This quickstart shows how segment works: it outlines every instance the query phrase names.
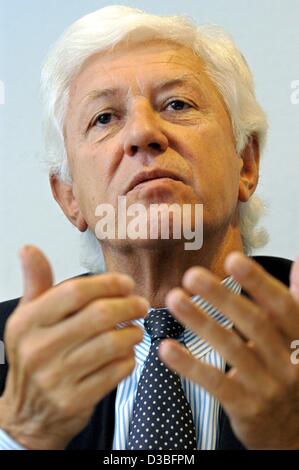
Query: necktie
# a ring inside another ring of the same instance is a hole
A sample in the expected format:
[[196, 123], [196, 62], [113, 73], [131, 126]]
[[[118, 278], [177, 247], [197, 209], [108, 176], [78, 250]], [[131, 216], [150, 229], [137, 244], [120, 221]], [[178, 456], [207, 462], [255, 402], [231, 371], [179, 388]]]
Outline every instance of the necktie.
[[144, 327], [151, 338], [151, 347], [143, 368], [137, 389], [137, 393], [133, 409], [133, 414], [130, 426], [127, 450], [197, 450], [196, 436], [191, 409], [183, 391], [180, 378], [176, 373], [168, 369], [160, 360], [158, 356], [158, 350], [161, 340], [167, 338], [178, 338], [184, 330], [183, 326], [170, 314], [167, 308], [151, 309], [144, 321]]

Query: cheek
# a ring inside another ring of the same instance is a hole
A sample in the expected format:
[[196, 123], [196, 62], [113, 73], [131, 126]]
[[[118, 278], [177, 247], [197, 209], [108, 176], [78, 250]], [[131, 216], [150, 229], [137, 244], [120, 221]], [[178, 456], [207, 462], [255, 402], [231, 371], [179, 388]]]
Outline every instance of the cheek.
[[101, 152], [99, 155], [99, 151], [91, 146], [81, 146], [83, 147], [78, 146], [75, 157], [73, 160], [73, 174], [76, 179], [82, 183], [80, 184], [91, 190], [96, 188], [98, 194], [101, 189], [103, 189], [103, 195], [105, 192], [105, 187], [99, 183], [105, 182], [106, 178], [107, 170], [105, 167], [105, 161], [107, 166], [108, 159], [103, 158], [102, 153], [105, 155], [105, 152]]
[[188, 142], [188, 158], [193, 168], [194, 180], [194, 188], [204, 202], [217, 204], [224, 207], [233, 202], [236, 198], [238, 194], [239, 176], [239, 159], [234, 146], [234, 142], [229, 131], [225, 130], [217, 125], [207, 125], [198, 129], [198, 133], [193, 133], [186, 137], [186, 142]]
[[107, 192], [105, 189], [105, 179], [103, 170], [99, 162], [99, 159], [93, 158], [91, 153], [78, 151], [76, 154], [76, 159], [73, 160], [72, 165], [72, 172], [74, 187], [74, 193], [82, 213], [90, 226], [93, 226], [95, 221], [95, 208], [101, 203], [107, 202]]

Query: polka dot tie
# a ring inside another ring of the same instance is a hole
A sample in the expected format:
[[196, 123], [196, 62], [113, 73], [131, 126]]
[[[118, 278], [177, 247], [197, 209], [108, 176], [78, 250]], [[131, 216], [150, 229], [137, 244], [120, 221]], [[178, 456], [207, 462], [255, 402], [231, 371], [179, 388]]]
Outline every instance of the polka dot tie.
[[137, 393], [133, 409], [133, 414], [130, 426], [127, 450], [197, 450], [196, 436], [191, 409], [183, 391], [180, 378], [176, 373], [168, 369], [160, 360], [158, 356], [158, 350], [161, 340], [167, 338], [178, 338], [184, 329], [169, 312], [167, 308], [151, 309], [144, 322], [144, 327], [151, 338], [151, 347], [143, 368], [141, 376], [138, 384]]

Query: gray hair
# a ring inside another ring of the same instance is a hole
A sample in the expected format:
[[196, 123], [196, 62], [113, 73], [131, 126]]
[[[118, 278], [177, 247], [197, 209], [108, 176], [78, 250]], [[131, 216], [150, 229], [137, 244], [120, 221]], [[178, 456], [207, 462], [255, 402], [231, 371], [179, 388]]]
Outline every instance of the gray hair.
[[[42, 68], [41, 81], [41, 88], [44, 105], [43, 123], [46, 152], [43, 159], [49, 174], [56, 175], [63, 180], [71, 183], [63, 132], [63, 126], [69, 99], [70, 84], [90, 56], [98, 52], [110, 50], [119, 43], [127, 41], [140, 42], [159, 39], [171, 41], [189, 48], [204, 61], [207, 73], [222, 96], [229, 112], [235, 139], [236, 150], [239, 156], [253, 134], [257, 139], [261, 155], [264, 148], [267, 134], [267, 118], [256, 98], [253, 79], [250, 69], [244, 57], [237, 48], [229, 34], [216, 25], [198, 25], [187, 16], [160, 16], [149, 14], [139, 9], [123, 6], [109, 6], [82, 17], [70, 26], [52, 47]], [[264, 246], [268, 240], [267, 231], [256, 227], [261, 216], [265, 213], [266, 205], [255, 193], [246, 203], [238, 202], [239, 225], [245, 254], [250, 254], [252, 250]], [[103, 261], [100, 245], [92, 231], [88, 230], [82, 236], [81, 263], [93, 272], [100, 271]]]

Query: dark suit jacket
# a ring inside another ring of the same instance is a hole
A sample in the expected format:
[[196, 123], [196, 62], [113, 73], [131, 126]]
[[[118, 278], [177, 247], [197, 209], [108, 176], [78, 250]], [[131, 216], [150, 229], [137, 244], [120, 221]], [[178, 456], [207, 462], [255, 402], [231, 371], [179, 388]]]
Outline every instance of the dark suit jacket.
[[[98, 403], [88, 424], [78, 435], [73, 438], [67, 447], [67, 450], [76, 449], [86, 449], [111, 450], [113, 441], [114, 431], [114, 420], [115, 406], [116, 388]], [[292, 262], [286, 259], [276, 257], [264, 256], [254, 256], [253, 258], [267, 270], [270, 274], [278, 279], [289, 287], [289, 275]], [[243, 445], [238, 441], [231, 428], [229, 420], [221, 407], [220, 414], [220, 435], [218, 449], [245, 449]], [[0, 340], [3, 340], [4, 331], [6, 320], [18, 304], [19, 299], [16, 299], [0, 303]], [[3, 393], [8, 366], [6, 365], [0, 365], [0, 395]], [[243, 295], [248, 296], [245, 291], [241, 290]]]

